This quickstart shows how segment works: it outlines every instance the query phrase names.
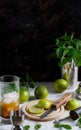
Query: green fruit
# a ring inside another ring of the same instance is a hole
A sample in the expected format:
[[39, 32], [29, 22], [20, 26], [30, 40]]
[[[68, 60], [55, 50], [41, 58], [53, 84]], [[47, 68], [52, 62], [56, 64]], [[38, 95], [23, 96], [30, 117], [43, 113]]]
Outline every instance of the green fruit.
[[68, 88], [69, 85], [68, 82], [64, 79], [57, 79], [54, 83], [54, 89], [57, 90], [55, 91], [60, 93], [64, 91]]
[[29, 99], [30, 95], [30, 94], [29, 90], [25, 87], [21, 87], [20, 90], [20, 104], [25, 102]]
[[47, 99], [42, 99], [38, 102], [37, 107], [41, 108], [48, 109], [51, 107], [51, 102]]
[[65, 108], [65, 109], [70, 110], [70, 111], [80, 107], [80, 102], [78, 100], [74, 99], [73, 99], [71, 100], [70, 100], [66, 103]]
[[34, 91], [34, 94], [37, 99], [43, 99], [47, 97], [48, 95], [48, 90], [46, 86], [42, 85], [38, 86], [37, 86]]
[[67, 72], [65, 72], [63, 76], [63, 80], [64, 78], [68, 83], [69, 81], [69, 76]]
[[43, 112], [44, 112], [44, 108], [39, 108], [35, 105], [29, 108], [29, 113], [35, 114], [39, 114]]

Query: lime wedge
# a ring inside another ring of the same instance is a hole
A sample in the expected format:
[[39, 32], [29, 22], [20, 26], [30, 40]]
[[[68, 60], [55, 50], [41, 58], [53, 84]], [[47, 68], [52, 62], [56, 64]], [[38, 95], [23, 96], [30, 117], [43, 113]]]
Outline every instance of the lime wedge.
[[44, 112], [44, 108], [39, 108], [35, 105], [29, 108], [29, 112], [33, 114], [39, 114], [43, 112]]

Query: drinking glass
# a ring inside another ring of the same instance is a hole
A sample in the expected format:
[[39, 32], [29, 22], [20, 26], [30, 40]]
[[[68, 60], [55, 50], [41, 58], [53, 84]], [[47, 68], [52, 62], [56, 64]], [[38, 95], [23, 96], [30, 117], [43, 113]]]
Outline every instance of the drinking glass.
[[20, 80], [18, 76], [10, 75], [3, 75], [5, 76], [1, 76], [0, 79], [0, 116], [1, 122], [3, 122], [10, 119], [10, 115], [11, 111], [15, 110], [19, 110], [19, 82]]

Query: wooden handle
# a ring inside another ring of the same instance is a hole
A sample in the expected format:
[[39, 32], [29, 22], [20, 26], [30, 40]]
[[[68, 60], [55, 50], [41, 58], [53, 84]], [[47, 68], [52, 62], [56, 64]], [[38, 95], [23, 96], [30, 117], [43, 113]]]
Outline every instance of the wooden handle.
[[66, 103], [72, 96], [72, 94], [68, 93], [66, 93], [66, 94], [57, 100], [56, 101], [53, 105], [57, 108], [55, 109], [57, 109]]

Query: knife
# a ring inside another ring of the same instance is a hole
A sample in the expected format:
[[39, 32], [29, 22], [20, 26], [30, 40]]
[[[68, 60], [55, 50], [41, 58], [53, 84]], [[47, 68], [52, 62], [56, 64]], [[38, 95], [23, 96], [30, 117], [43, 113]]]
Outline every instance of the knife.
[[40, 119], [44, 118], [53, 111], [56, 110], [66, 103], [72, 96], [72, 94], [71, 93], [67, 93], [61, 97], [57, 100], [55, 101], [57, 102], [52, 103], [52, 104], [51, 108], [50, 108], [40, 116]]

